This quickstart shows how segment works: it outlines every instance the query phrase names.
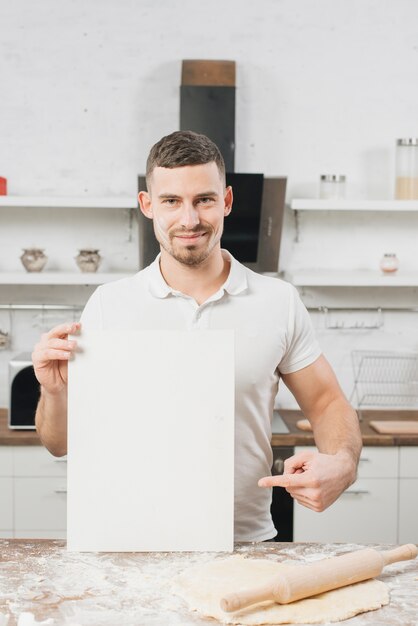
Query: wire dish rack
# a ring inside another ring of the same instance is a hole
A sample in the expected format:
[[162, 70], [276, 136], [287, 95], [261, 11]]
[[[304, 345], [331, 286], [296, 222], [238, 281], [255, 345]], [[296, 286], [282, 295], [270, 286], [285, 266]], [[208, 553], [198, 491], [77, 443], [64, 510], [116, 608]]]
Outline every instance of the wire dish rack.
[[355, 394], [360, 418], [363, 409], [382, 408], [418, 409], [418, 353], [382, 351], [368, 351], [356, 350], [351, 352], [354, 375], [354, 388], [353, 395]]

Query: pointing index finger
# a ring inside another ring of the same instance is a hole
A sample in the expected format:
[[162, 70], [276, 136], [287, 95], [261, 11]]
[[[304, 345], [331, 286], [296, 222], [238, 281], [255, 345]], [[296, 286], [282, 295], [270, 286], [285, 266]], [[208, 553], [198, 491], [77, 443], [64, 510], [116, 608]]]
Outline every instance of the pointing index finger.
[[272, 487], [276, 486], [280, 487], [287, 488], [302, 486], [306, 486], [308, 482], [307, 478], [304, 473], [296, 473], [290, 474], [277, 475], [269, 477], [264, 477], [257, 482], [260, 487]]

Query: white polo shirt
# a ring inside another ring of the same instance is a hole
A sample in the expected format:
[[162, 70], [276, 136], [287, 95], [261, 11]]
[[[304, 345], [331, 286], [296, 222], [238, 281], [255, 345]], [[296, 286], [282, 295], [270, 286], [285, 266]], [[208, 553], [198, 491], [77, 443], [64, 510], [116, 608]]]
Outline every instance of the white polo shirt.
[[233, 329], [235, 333], [235, 518], [234, 530], [235, 541], [261, 541], [273, 538], [276, 533], [270, 516], [271, 489], [261, 488], [256, 485], [259, 479], [270, 474], [272, 462], [271, 437], [271, 425], [274, 403], [281, 373], [290, 373], [306, 367], [317, 359], [321, 352], [313, 331], [309, 316], [294, 287], [287, 282], [255, 273], [236, 261], [226, 250], [221, 252], [231, 265], [229, 276], [223, 286], [205, 302], [199, 306], [193, 298], [169, 288], [160, 271], [159, 257], [149, 266], [131, 277], [102, 285], [93, 293], [84, 310], [81, 320], [83, 328], [154, 330]]

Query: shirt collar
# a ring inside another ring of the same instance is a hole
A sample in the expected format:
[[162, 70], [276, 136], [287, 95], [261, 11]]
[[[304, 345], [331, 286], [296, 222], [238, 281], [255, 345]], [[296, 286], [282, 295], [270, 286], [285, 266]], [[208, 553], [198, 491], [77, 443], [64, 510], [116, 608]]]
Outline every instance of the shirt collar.
[[240, 263], [226, 250], [222, 249], [222, 255], [231, 263], [230, 271], [227, 279], [223, 285], [222, 288], [231, 295], [236, 295], [242, 292], [248, 288], [247, 271], [245, 267]]
[[172, 293], [171, 287], [167, 284], [162, 275], [160, 268], [160, 261], [161, 253], [159, 253], [154, 261], [150, 265], [147, 269], [148, 269], [148, 284], [150, 293], [154, 296], [160, 298], [164, 298]]
[[[220, 289], [225, 291], [231, 295], [237, 295], [248, 288], [246, 268], [240, 263], [226, 250], [222, 249], [222, 255], [230, 264], [230, 271], [227, 279]], [[148, 268], [148, 284], [150, 293], [155, 297], [159, 298], [163, 298], [176, 293], [166, 282], [162, 275], [160, 267], [160, 253]]]

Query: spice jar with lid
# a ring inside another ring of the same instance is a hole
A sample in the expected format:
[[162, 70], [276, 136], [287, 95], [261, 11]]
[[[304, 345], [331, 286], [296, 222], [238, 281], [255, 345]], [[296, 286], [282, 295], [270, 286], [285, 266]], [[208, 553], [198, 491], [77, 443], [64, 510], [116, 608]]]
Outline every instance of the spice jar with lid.
[[319, 195], [321, 199], [340, 199], [345, 197], [345, 193], [346, 177], [342, 175], [325, 174], [320, 176], [320, 186]]
[[395, 253], [385, 253], [380, 261], [380, 268], [384, 274], [393, 274], [398, 270], [399, 266], [399, 261]]
[[418, 138], [406, 138], [397, 140], [396, 161], [396, 184], [395, 197], [402, 200], [409, 199], [418, 199]]

